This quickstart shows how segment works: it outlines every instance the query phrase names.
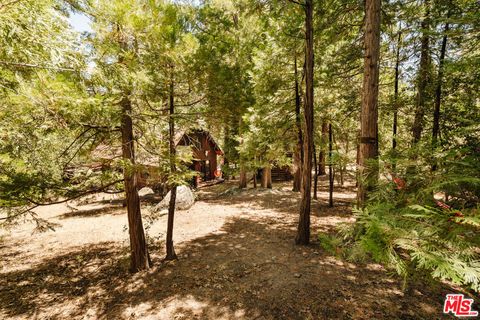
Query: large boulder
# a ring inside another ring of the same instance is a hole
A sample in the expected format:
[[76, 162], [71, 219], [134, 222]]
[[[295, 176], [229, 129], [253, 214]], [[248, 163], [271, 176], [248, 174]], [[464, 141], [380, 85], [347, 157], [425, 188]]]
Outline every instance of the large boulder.
[[[193, 206], [195, 200], [195, 196], [191, 189], [187, 186], [177, 186], [176, 200], [175, 203], [175, 208], [179, 210], [186, 210]], [[154, 206], [152, 212], [156, 212], [160, 211], [164, 209], [168, 209], [171, 196], [171, 191], [169, 191], [165, 197], [161, 202]]]
[[138, 192], [138, 193], [140, 197], [145, 196], [150, 194], [154, 194], [154, 192], [151, 188], [147, 187], [145, 187], [141, 189]]

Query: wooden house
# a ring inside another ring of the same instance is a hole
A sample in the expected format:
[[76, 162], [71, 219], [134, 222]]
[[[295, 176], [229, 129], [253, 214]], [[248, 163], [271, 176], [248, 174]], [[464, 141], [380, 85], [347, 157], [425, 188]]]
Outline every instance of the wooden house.
[[[199, 173], [192, 182], [194, 186], [198, 186], [199, 182], [213, 180], [220, 175], [218, 156], [223, 155], [220, 147], [210, 133], [204, 130], [195, 130], [180, 132], [175, 136], [175, 142], [177, 149], [186, 148], [182, 151], [191, 152], [192, 163], [188, 164], [190, 169], [199, 172]], [[110, 170], [121, 171], [121, 167], [118, 162], [121, 161], [122, 155], [121, 145], [117, 143], [113, 144], [99, 144], [91, 151], [88, 163], [79, 163], [65, 168], [64, 173], [64, 179], [70, 180], [77, 174], [81, 175], [86, 174], [90, 171], [101, 171]], [[168, 191], [167, 180], [167, 176], [160, 168], [160, 159], [158, 155], [153, 155], [138, 147], [136, 151], [137, 177], [138, 188], [141, 188], [146, 186], [150, 187], [160, 194], [164, 194]]]
[[271, 169], [271, 175], [272, 181], [288, 181], [294, 178], [291, 172], [291, 167], [289, 166], [280, 166], [277, 164], [275, 162]]
[[194, 179], [193, 183], [196, 187], [201, 181], [208, 181], [219, 177], [221, 173], [219, 169], [220, 165], [218, 157], [223, 155], [223, 153], [216, 141], [208, 131], [197, 129], [186, 132], [182, 132], [177, 135], [175, 141], [177, 147], [182, 146], [187, 147], [191, 147], [192, 151], [192, 162], [190, 165], [190, 169], [201, 173]]

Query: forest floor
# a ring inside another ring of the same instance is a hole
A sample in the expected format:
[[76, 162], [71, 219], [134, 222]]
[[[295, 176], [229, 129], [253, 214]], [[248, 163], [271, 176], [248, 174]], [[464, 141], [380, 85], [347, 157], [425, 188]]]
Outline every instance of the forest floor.
[[[402, 292], [400, 279], [376, 264], [353, 264], [334, 257], [324, 251], [316, 239], [319, 232], [332, 232], [338, 223], [352, 222], [351, 205], [355, 197], [353, 184], [335, 190], [335, 208], [327, 208], [326, 179], [321, 179], [319, 201], [314, 201], [312, 208], [312, 245], [304, 247], [294, 245], [298, 214], [297, 210], [300, 194], [291, 192], [291, 183], [277, 183], [272, 190], [262, 189], [235, 190], [233, 181], [202, 189], [197, 193], [199, 200], [188, 210], [176, 212], [174, 238], [179, 261], [163, 263], [166, 215], [153, 222], [145, 222], [149, 238], [151, 255], [155, 265], [151, 270], [131, 275], [128, 271], [128, 237], [126, 215], [120, 200], [112, 200], [112, 195], [100, 194], [69, 205], [61, 204], [43, 207], [37, 211], [41, 217], [48, 218], [57, 225], [55, 232], [33, 233], [33, 224], [27, 223], [3, 232], [0, 244], [0, 318], [15, 319], [329, 319], [435, 319], [444, 317], [442, 310], [445, 294], [457, 291], [445, 285], [418, 282], [407, 296]], [[144, 214], [148, 215], [148, 203], [144, 203]]]

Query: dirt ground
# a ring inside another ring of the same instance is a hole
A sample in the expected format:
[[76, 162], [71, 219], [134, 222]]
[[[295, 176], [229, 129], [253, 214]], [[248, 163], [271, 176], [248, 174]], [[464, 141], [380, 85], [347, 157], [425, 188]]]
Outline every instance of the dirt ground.
[[[0, 319], [13, 319], [433, 319], [442, 318], [442, 308], [445, 294], [456, 292], [445, 285], [417, 284], [411, 294], [404, 296], [399, 278], [375, 264], [357, 265], [340, 260], [323, 252], [317, 240], [309, 247], [297, 247], [294, 242], [298, 213], [299, 194], [291, 192], [290, 182], [274, 184], [273, 190], [253, 189], [236, 192], [224, 192], [234, 188], [234, 184], [229, 182], [202, 189], [197, 194], [199, 199], [190, 210], [176, 212], [174, 239], [179, 260], [162, 264], [164, 252], [163, 240], [166, 232], [166, 215], [153, 222], [145, 221], [154, 266], [151, 270], [132, 275], [128, 271], [128, 233], [126, 229], [126, 213], [119, 200], [105, 194], [99, 194], [79, 202], [42, 207], [37, 213], [57, 224], [56, 232], [32, 233], [33, 225], [28, 223], [3, 232], [0, 244], [1, 265], [0, 274]], [[312, 208], [312, 238], [324, 231], [332, 231], [337, 223], [353, 221], [350, 208], [355, 195], [352, 185], [337, 189], [334, 208], [327, 208], [326, 180], [321, 180], [319, 201], [314, 201]], [[144, 203], [143, 213], [148, 217], [148, 203]]]

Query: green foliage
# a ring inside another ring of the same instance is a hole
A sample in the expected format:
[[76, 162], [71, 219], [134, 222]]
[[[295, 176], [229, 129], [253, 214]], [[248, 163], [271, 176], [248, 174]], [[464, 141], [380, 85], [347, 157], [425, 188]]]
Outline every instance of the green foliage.
[[342, 252], [340, 248], [341, 245], [343, 240], [340, 237], [332, 235], [320, 233], [318, 237], [319, 237], [320, 244], [323, 249], [328, 253], [335, 256], [339, 256]]
[[[175, 173], [170, 170], [168, 141], [169, 97], [174, 95], [176, 132], [196, 128], [206, 128], [222, 139], [226, 158], [232, 166], [223, 169], [227, 175], [236, 171], [240, 164], [251, 171], [274, 163], [289, 165], [298, 140], [295, 109], [295, 83], [297, 79], [303, 104], [304, 11], [295, 1], [215, 0], [194, 4], [163, 0], [64, 1], [50, 0], [23, 0], [5, 3], [0, 9], [0, 204], [11, 218], [35, 205], [77, 196], [106, 185], [121, 191], [121, 171], [142, 172], [154, 165], [156, 173], [172, 184], [183, 184], [196, 174], [186, 166], [192, 159], [191, 151], [177, 150]], [[423, 31], [420, 24], [426, 11], [424, 2], [382, 1], [382, 37], [379, 94], [379, 150], [386, 157], [380, 164], [380, 179], [365, 208], [355, 211], [357, 223], [341, 230], [349, 245], [343, 251], [337, 237], [322, 235], [320, 240], [325, 250], [336, 255], [348, 253], [351, 258], [360, 260], [369, 257], [390, 267], [406, 278], [417, 272], [429, 272], [432, 278], [452, 281], [479, 290], [479, 245], [480, 155], [479, 123], [480, 61], [477, 4], [470, 0], [431, 2], [430, 14], [428, 79], [422, 140], [411, 146], [411, 129], [417, 104], [419, 44]], [[320, 130], [323, 123], [332, 123], [334, 133], [332, 163], [335, 171], [343, 173], [354, 163], [362, 84], [362, 26], [364, 15], [362, 2], [350, 0], [330, 0], [316, 6], [314, 15], [315, 69], [315, 150], [327, 152], [327, 142]], [[120, 149], [121, 100], [126, 98], [131, 102], [137, 160], [135, 164], [117, 154], [109, 160], [94, 156], [98, 146]], [[92, 17], [93, 34], [77, 35], [68, 25], [69, 8], [66, 3]], [[429, 134], [435, 90], [438, 84], [442, 85], [439, 141], [433, 145]], [[439, 50], [444, 35], [449, 37], [442, 80], [439, 76]], [[391, 150], [393, 111], [398, 111], [397, 149]], [[398, 97], [394, 90], [395, 65], [399, 64]], [[448, 195], [447, 208], [435, 202]], [[406, 182], [404, 186], [392, 182], [392, 175]], [[92, 170], [92, 163], [101, 162], [101, 170]], [[451, 28], [444, 34], [444, 25], [448, 22]]]
[[[479, 156], [470, 149], [465, 149], [461, 152], [457, 149], [454, 156], [448, 153], [439, 161], [443, 163], [442, 169], [448, 174], [435, 172], [429, 174], [422, 171], [415, 181], [412, 175], [401, 175], [402, 167], [397, 165], [396, 179], [405, 179], [406, 183], [404, 187], [386, 178], [381, 182], [365, 208], [355, 210], [356, 223], [352, 226], [344, 227], [342, 231], [352, 258], [361, 259], [368, 255], [375, 261], [385, 264], [407, 279], [416, 273], [427, 271], [433, 279], [444, 280], [469, 287], [476, 291], [480, 291], [480, 217], [478, 201], [480, 181], [480, 170], [476, 164]], [[441, 199], [445, 194], [449, 194], [449, 202]], [[453, 156], [456, 162], [451, 162]], [[406, 172], [410, 168], [403, 168]]]
[[7, 216], [12, 217], [25, 209], [25, 204], [38, 203], [69, 194], [74, 191], [75, 187], [69, 188], [63, 179], [63, 168], [70, 160], [71, 154], [63, 152], [76, 134], [76, 128], [70, 127], [77, 117], [76, 112], [81, 104], [87, 105], [86, 95], [81, 92], [82, 84], [78, 82], [84, 62], [80, 54], [82, 50], [66, 20], [66, 13], [56, 0], [28, 1], [7, 2], [0, 10], [0, 149], [0, 206], [7, 208]]

